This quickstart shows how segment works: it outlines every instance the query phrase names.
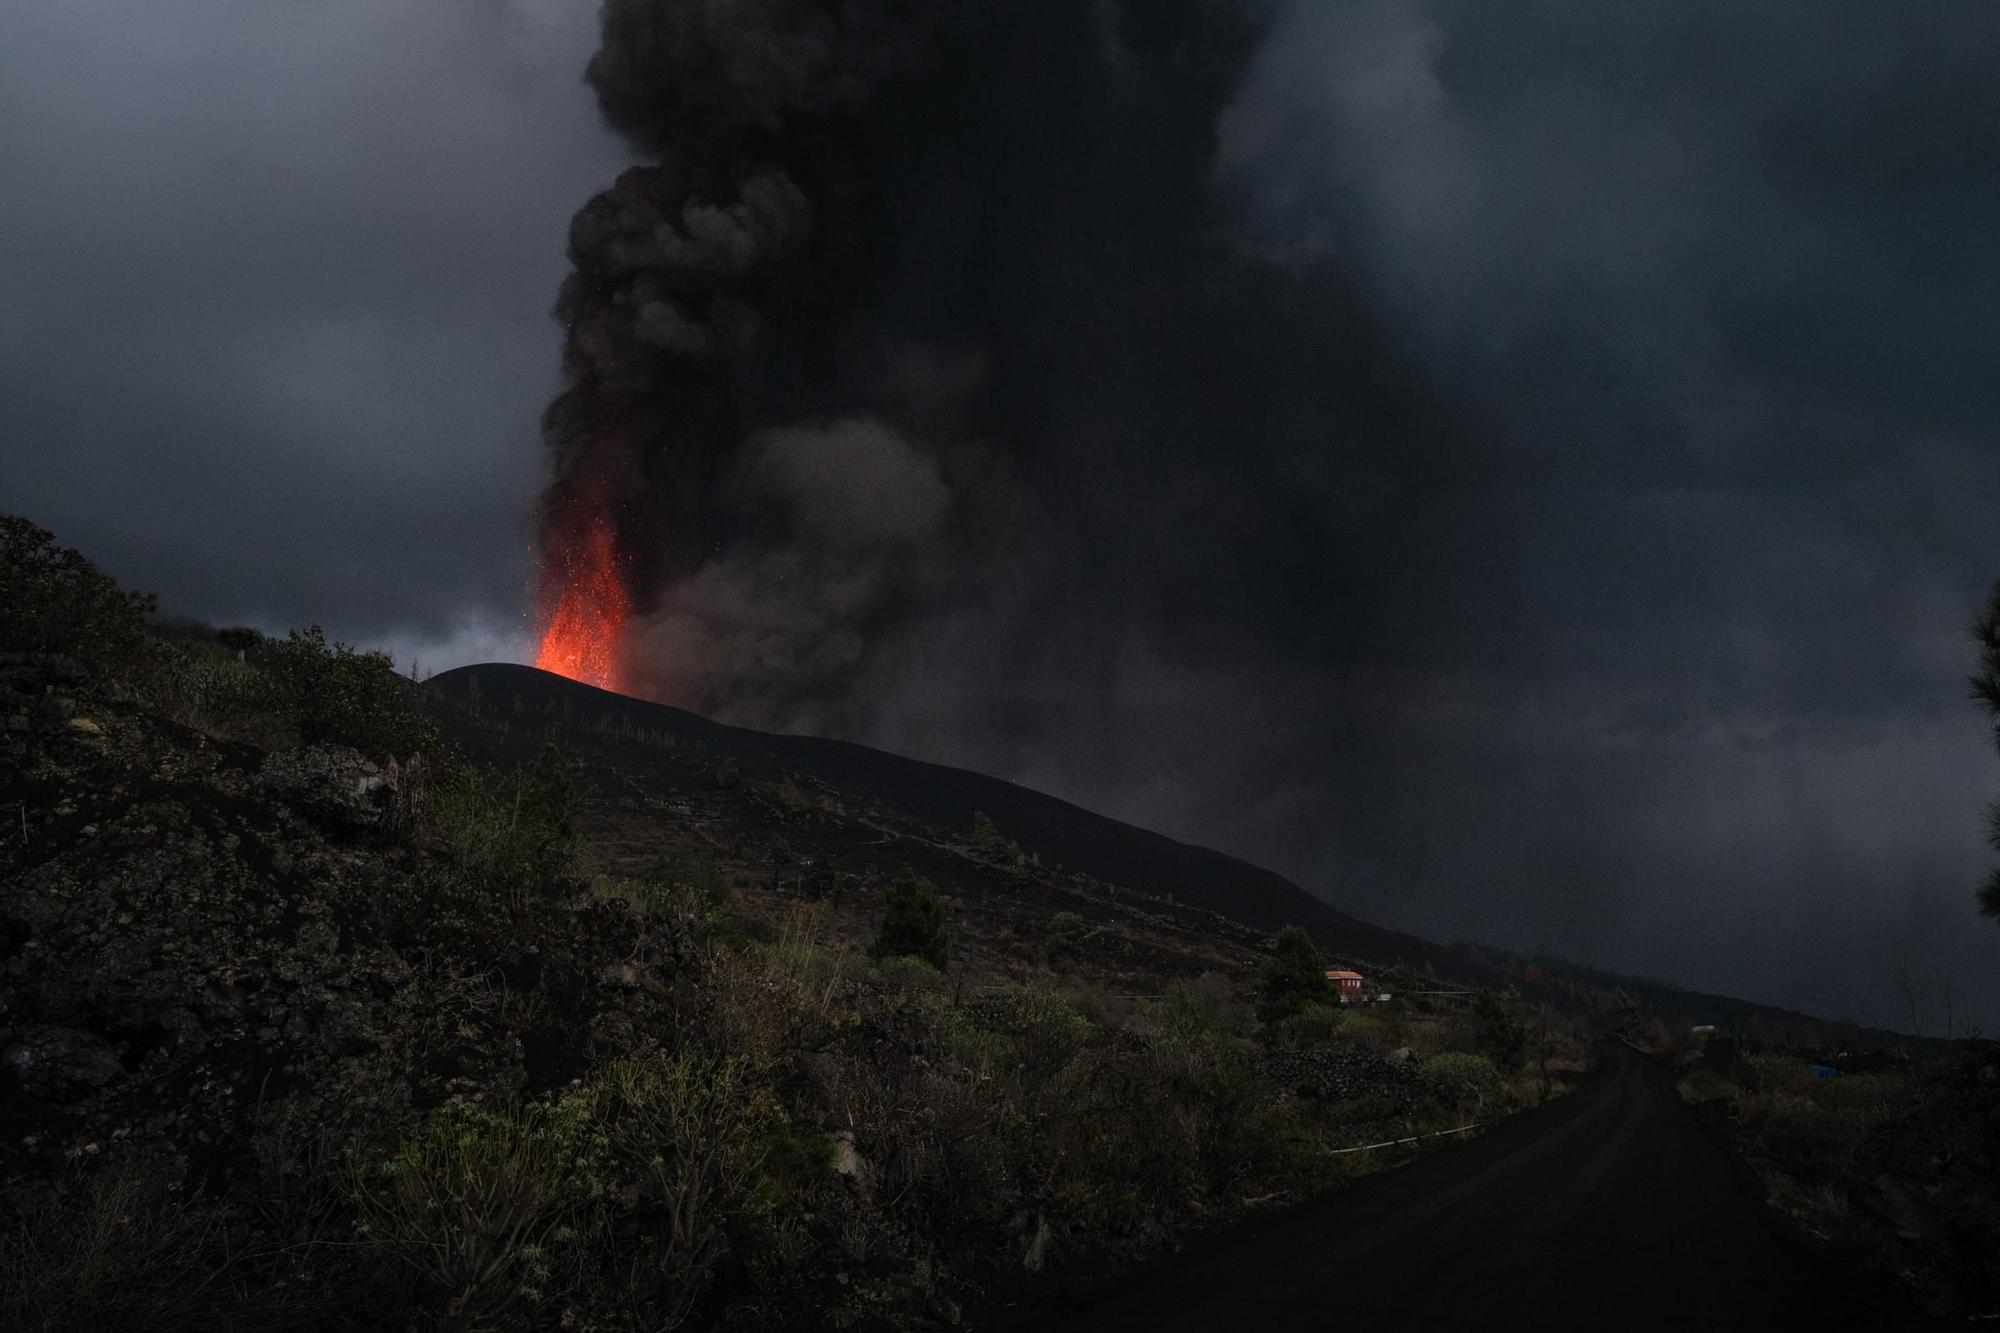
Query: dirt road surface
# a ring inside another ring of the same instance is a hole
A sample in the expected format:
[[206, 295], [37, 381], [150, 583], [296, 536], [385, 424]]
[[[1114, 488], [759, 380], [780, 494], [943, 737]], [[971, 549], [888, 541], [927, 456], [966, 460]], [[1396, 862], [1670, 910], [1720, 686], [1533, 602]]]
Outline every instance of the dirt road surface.
[[1468, 1330], [1843, 1330], [1897, 1333], [1931, 1327], [1886, 1287], [1791, 1236], [1764, 1204], [1750, 1170], [1710, 1138], [1678, 1098], [1668, 1072], [1620, 1044], [1599, 1045], [1599, 1068], [1573, 1095], [1454, 1146], [1296, 1209], [1259, 1218], [1118, 1284], [1055, 1304], [1010, 1312], [1006, 1325], [1015, 1329], [1278, 1333], [1303, 1330], [1433, 1333]]

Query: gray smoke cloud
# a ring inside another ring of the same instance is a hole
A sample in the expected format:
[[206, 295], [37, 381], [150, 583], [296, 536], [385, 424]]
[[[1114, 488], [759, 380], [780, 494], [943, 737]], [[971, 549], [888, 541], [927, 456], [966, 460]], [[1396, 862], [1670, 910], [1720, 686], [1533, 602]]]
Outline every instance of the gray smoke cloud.
[[740, 542], [663, 589], [655, 608], [634, 620], [626, 644], [627, 689], [745, 725], [810, 731], [826, 722], [817, 705], [864, 655], [864, 629], [896, 597], [923, 592], [948, 563], [936, 548], [944, 538], [951, 498], [935, 456], [873, 418], [767, 430], [751, 437], [723, 489], [723, 504], [774, 529], [769, 539]]

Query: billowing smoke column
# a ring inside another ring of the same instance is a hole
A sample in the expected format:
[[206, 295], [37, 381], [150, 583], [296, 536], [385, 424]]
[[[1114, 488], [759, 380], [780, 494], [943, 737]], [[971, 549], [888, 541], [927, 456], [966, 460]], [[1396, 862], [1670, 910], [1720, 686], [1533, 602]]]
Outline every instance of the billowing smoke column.
[[1214, 116], [1247, 49], [1238, 0], [609, 0], [589, 77], [608, 120], [652, 158], [589, 202], [571, 225], [573, 272], [559, 298], [569, 387], [544, 417], [553, 477], [540, 511], [542, 666], [747, 724], [822, 729], [879, 646], [952, 600], [974, 609], [1043, 602], [1017, 576], [1050, 548], [1012, 559], [1006, 534], [1083, 494], [1069, 528], [1093, 533], [1130, 520], [1137, 497], [1102, 481], [1122, 471], [1145, 477], [1163, 439], [1157, 384], [1199, 385], [1212, 309], [1165, 321], [1181, 286], [1219, 291], [1196, 252], [1215, 232], [1205, 208]]
[[571, 275], [559, 296], [568, 387], [543, 420], [554, 476], [540, 507], [542, 666], [580, 679], [714, 711], [790, 691], [786, 679], [823, 677], [854, 657], [863, 625], [902, 581], [915, 550], [940, 532], [950, 501], [935, 455], [878, 418], [824, 393], [801, 333], [823, 336], [838, 284], [827, 276], [864, 233], [855, 221], [857, 134], [880, 86], [915, 64], [948, 4], [807, 0], [611, 0], [603, 8], [603, 46], [587, 71], [609, 121], [660, 160], [628, 171], [581, 210], [570, 228]]

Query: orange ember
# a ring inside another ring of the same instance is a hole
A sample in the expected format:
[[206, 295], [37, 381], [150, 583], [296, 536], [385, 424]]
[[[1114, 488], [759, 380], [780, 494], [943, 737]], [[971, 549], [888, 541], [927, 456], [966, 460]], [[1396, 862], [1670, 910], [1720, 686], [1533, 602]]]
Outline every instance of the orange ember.
[[599, 515], [582, 533], [564, 544], [562, 550], [545, 552], [544, 586], [555, 588], [553, 610], [549, 610], [535, 666], [603, 689], [616, 689], [615, 653], [631, 608], [609, 522]]

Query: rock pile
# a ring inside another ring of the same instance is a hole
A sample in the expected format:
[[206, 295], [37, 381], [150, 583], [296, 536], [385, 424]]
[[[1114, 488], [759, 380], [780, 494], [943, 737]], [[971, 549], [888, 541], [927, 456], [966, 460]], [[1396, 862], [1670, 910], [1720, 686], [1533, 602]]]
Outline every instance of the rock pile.
[[1403, 1114], [1414, 1108], [1422, 1093], [1413, 1061], [1397, 1062], [1354, 1047], [1317, 1046], [1313, 1047], [1270, 1049], [1264, 1053], [1264, 1072], [1272, 1082], [1305, 1097], [1328, 1101], [1371, 1099], [1388, 1113]]

